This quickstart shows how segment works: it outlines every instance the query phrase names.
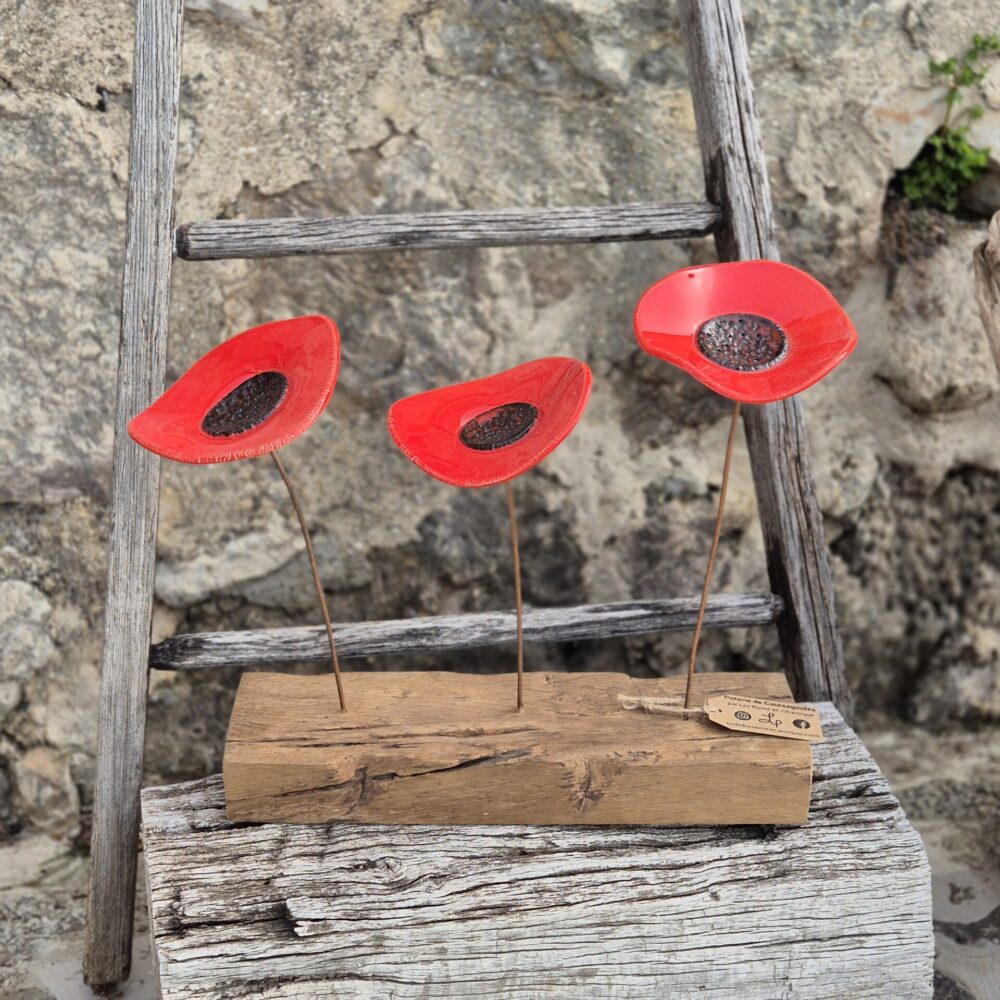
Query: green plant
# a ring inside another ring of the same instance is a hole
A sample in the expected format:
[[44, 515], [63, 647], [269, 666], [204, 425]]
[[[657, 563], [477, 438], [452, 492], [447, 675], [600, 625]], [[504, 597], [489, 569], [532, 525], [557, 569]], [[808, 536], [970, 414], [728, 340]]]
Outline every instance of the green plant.
[[956, 211], [960, 192], [982, 174], [988, 165], [990, 149], [973, 146], [967, 139], [969, 123], [982, 117], [984, 109], [979, 105], [968, 105], [960, 109], [966, 89], [980, 83], [987, 74], [982, 61], [989, 55], [1000, 52], [1000, 36], [975, 34], [968, 49], [959, 57], [929, 63], [930, 76], [947, 81], [948, 88], [944, 98], [946, 107], [943, 123], [927, 141], [911, 164], [897, 175], [898, 186], [904, 198], [917, 207], [929, 207], [952, 213]]

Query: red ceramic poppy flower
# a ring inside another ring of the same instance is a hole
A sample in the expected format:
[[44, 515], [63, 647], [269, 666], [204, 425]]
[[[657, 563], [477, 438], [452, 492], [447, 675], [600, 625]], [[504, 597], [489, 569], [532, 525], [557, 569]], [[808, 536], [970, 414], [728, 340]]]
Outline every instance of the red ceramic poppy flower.
[[847, 316], [826, 288], [808, 274], [788, 265], [766, 259], [683, 268], [654, 283], [641, 297], [634, 312], [634, 330], [639, 345], [650, 354], [678, 366], [721, 395], [745, 403], [770, 403], [798, 393], [819, 380], [850, 354], [856, 343], [856, 331]]
[[442, 482], [461, 487], [480, 487], [506, 482], [526, 471], [555, 449], [573, 429], [586, 405], [591, 385], [591, 372], [587, 365], [571, 358], [549, 357], [526, 363], [494, 375], [413, 395], [393, 403], [387, 418], [389, 431], [400, 450], [423, 471]]
[[159, 455], [186, 463], [207, 464], [257, 456], [281, 448], [307, 429], [324, 409], [332, 393], [339, 368], [339, 332], [331, 319], [318, 314], [264, 324], [235, 335], [203, 356], [181, 378], [129, 424], [128, 433], [138, 444]]

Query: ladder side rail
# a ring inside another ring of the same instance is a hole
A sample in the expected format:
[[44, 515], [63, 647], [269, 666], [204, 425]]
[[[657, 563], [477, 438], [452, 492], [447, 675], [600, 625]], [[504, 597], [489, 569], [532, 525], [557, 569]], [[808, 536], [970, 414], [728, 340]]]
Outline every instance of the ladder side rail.
[[173, 197], [179, 93], [183, 0], [138, 0], [136, 8], [129, 174], [111, 502], [111, 514], [97, 760], [84, 973], [90, 985], [110, 985], [126, 979], [130, 970], [139, 826], [139, 802], [148, 687], [148, 657], [153, 591], [160, 461], [128, 439], [126, 423], [163, 391], [173, 242]]
[[[801, 405], [794, 397], [777, 404], [744, 407], [744, 424], [754, 479], [772, 590], [784, 599], [786, 609], [777, 622], [786, 673], [795, 696], [800, 700], [832, 701], [849, 722], [853, 711], [834, 605], [832, 577], [811, 467], [810, 449]], [[680, 0], [679, 7], [708, 198], [721, 209], [723, 221], [715, 237], [720, 260], [778, 258], [767, 173], [754, 106], [743, 22], [738, 0]]]

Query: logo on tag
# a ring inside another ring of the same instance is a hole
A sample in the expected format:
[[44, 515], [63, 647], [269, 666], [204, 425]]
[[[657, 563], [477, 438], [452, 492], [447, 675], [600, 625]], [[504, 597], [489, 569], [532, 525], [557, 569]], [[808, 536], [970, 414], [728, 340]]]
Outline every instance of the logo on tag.
[[704, 704], [704, 711], [709, 720], [728, 729], [813, 742], [823, 740], [818, 710], [810, 706], [788, 702], [733, 695], [722, 695], [707, 699]]

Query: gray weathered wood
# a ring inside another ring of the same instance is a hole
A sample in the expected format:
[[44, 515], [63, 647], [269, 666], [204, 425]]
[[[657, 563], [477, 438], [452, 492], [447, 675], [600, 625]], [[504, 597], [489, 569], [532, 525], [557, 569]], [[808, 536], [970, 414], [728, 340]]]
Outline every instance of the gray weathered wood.
[[[379, 621], [335, 626], [338, 654], [341, 659], [390, 653], [438, 652], [514, 642], [517, 618], [512, 610], [459, 615]], [[268, 665], [327, 660], [330, 654], [324, 626], [177, 635], [151, 647], [149, 664], [155, 669], [188, 670], [218, 667]], [[698, 597], [648, 600], [557, 608], [526, 609], [524, 616], [524, 638], [527, 643], [589, 639], [693, 628], [697, 612]], [[706, 627], [744, 627], [769, 624], [777, 620], [784, 604], [776, 595], [758, 592], [714, 596], [706, 607]]]
[[929, 867], [922, 846], [867, 752], [829, 704], [821, 707], [826, 742], [814, 746], [814, 786], [809, 823], [797, 828], [394, 827], [350, 824], [253, 826], [227, 823], [220, 777], [143, 792], [143, 830], [156, 963], [164, 1000], [417, 997], [520, 1000], [548, 997], [641, 998], [710, 996], [716, 1000], [793, 997], [798, 1000], [930, 998], [933, 954]]
[[[798, 700], [831, 700], [848, 720], [851, 716], [851, 700], [835, 613], [832, 581], [822, 523], [811, 472], [810, 449], [800, 404], [793, 398], [772, 405], [744, 407], [744, 423], [756, 489], [772, 590], [785, 598], [785, 611], [778, 624], [786, 672]], [[722, 209], [723, 220], [715, 237], [720, 260], [778, 258], [765, 161], [754, 110], [743, 24], [737, 0], [680, 0], [679, 5], [708, 197]]]
[[127, 977], [130, 967], [139, 821], [139, 806], [147, 690], [147, 661], [152, 603], [159, 478], [158, 459], [133, 444], [126, 432], [127, 421], [163, 391], [173, 239], [172, 203], [178, 108], [183, 0], [138, 0], [136, 16], [128, 199], [113, 466], [111, 528], [109, 547], [102, 683], [84, 976], [90, 984], [113, 984]]
[[405, 249], [430, 249], [663, 239], [709, 235], [717, 226], [721, 214], [713, 205], [702, 203], [660, 204], [576, 207], [322, 218], [289, 218], [203, 221], [184, 225], [177, 230], [176, 247], [178, 256], [190, 260], [268, 257], [309, 254], [341, 254]]
[[997, 369], [1000, 371], [1000, 212], [996, 212], [990, 223], [987, 240], [977, 246], [973, 254], [973, 258], [976, 281], [976, 294], [980, 315]]

